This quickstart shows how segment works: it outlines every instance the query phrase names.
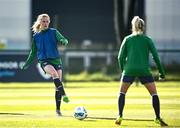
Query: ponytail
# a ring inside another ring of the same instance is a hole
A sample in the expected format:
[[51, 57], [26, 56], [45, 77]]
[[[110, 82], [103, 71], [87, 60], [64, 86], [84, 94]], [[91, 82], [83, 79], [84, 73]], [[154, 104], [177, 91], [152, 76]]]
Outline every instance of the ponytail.
[[131, 22], [132, 26], [132, 31], [134, 34], [138, 34], [138, 35], [143, 33], [144, 31], [144, 21], [140, 18], [138, 17], [140, 16], [135, 16], [132, 20]]

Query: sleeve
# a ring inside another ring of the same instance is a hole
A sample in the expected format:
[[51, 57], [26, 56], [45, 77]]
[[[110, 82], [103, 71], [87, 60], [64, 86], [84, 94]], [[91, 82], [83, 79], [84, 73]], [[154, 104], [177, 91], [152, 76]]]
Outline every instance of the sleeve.
[[152, 54], [153, 59], [155, 62], [158, 68], [160, 75], [161, 78], [165, 78], [165, 72], [163, 67], [160, 61], [159, 56], [156, 49], [152, 40], [150, 39], [149, 43], [150, 41], [149, 45], [150, 43], [150, 50]]
[[61, 44], [66, 46], [68, 44], [68, 40], [57, 30], [56, 31], [56, 37], [57, 41], [61, 43]]
[[122, 72], [124, 70], [124, 66], [126, 62], [127, 53], [126, 46], [126, 38], [124, 38], [124, 39], [119, 50], [118, 59], [118, 63], [121, 70]]
[[27, 69], [29, 66], [33, 61], [35, 57], [37, 50], [34, 40], [32, 42], [31, 50], [27, 59], [25, 62], [25, 63], [22, 68], [23, 69]]

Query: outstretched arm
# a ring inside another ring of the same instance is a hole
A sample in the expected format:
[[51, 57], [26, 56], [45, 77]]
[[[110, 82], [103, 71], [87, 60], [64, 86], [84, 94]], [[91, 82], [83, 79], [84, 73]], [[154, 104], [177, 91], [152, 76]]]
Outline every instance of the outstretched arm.
[[31, 50], [27, 59], [25, 62], [25, 63], [22, 67], [22, 69], [27, 69], [29, 66], [33, 61], [35, 57], [37, 50], [37, 48], [36, 48], [34, 40], [33, 39], [32, 44]]
[[126, 43], [126, 37], [123, 41], [119, 50], [118, 59], [118, 63], [121, 70], [122, 71], [123, 71], [126, 60], [127, 53], [126, 50], [125, 41]]
[[57, 30], [56, 31], [56, 37], [58, 41], [59, 42], [63, 44], [63, 45], [67, 45], [68, 44], [68, 40]]
[[165, 77], [165, 73], [163, 67], [161, 63], [156, 49], [153, 42], [152, 41], [151, 39], [150, 41], [150, 50], [152, 54], [154, 60], [158, 68], [160, 75], [159, 73], [160, 77], [160, 78], [164, 79]]

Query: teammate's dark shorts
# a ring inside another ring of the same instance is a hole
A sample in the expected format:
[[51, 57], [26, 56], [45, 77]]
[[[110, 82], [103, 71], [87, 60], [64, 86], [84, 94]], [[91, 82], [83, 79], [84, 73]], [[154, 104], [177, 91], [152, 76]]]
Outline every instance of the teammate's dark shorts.
[[62, 69], [62, 65], [60, 64], [56, 65], [51, 63], [48, 61], [41, 61], [40, 66], [41, 64], [41, 67], [45, 73], [44, 67], [45, 69], [45, 66], [49, 65], [53, 66], [56, 70], [58, 70]]
[[[151, 76], [141, 76], [137, 77], [140, 81], [142, 84], [150, 83], [154, 82], [154, 78], [150, 75]], [[133, 83], [136, 77], [137, 76], [132, 76], [122, 75], [121, 80], [122, 82]]]

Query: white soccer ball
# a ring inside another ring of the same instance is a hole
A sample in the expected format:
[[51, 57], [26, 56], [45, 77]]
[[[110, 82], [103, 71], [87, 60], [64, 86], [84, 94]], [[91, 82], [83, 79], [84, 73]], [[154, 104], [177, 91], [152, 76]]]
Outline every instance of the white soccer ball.
[[82, 120], [86, 118], [88, 114], [87, 113], [86, 109], [82, 106], [78, 106], [80, 107], [76, 107], [74, 111], [74, 117], [79, 120]]

